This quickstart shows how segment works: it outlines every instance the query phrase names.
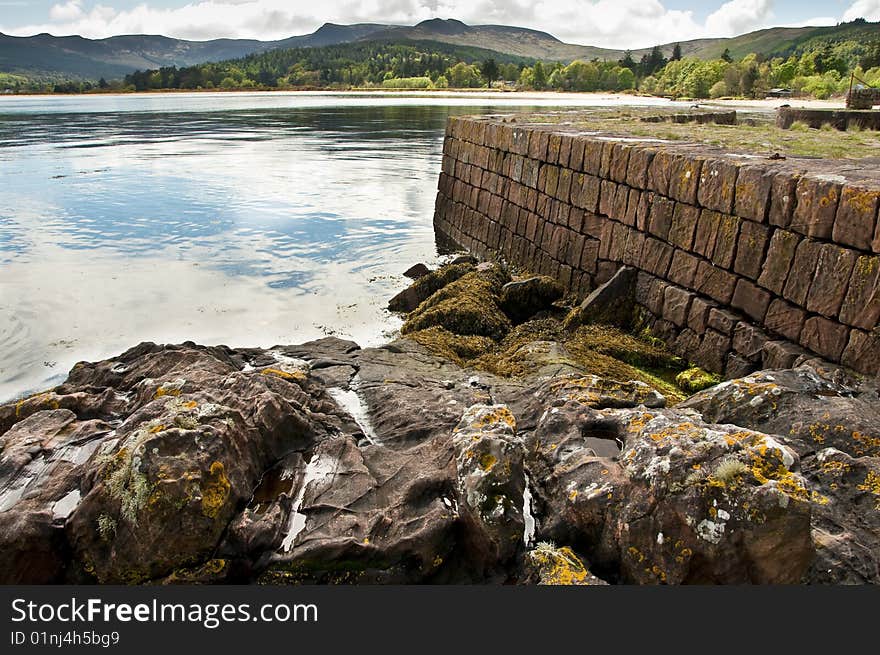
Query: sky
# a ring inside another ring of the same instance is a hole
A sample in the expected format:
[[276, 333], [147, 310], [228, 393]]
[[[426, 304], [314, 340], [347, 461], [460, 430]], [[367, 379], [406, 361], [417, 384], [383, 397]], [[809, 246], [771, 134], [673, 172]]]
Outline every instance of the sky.
[[770, 26], [830, 25], [860, 17], [880, 22], [880, 0], [738, 0], [699, 2], [684, 0], [321, 0], [110, 0], [0, 0], [0, 33], [23, 36], [46, 32], [57, 35], [77, 34], [95, 39], [122, 34], [157, 34], [195, 40], [230, 37], [272, 40], [312, 32], [325, 22], [345, 23], [368, 22], [410, 25], [429, 18], [456, 18], [470, 24], [504, 24], [546, 31], [567, 42], [617, 48], [636, 48], [696, 38], [730, 36]]

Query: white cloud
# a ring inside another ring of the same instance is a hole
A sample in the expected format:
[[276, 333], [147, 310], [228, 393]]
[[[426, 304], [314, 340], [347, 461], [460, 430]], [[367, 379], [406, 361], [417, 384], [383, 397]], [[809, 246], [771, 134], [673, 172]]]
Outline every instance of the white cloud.
[[49, 13], [49, 17], [51, 21], [59, 23], [68, 23], [82, 18], [84, 14], [82, 9], [80, 0], [71, 0], [64, 4], [56, 4], [51, 7]]
[[850, 21], [859, 18], [864, 18], [870, 21], [880, 21], [880, 0], [856, 0], [846, 11], [843, 16], [843, 21]]
[[[154, 7], [147, 2], [122, 11], [90, 0], [65, 0], [51, 7], [45, 23], [14, 27], [0, 25], [0, 31], [22, 36], [46, 31], [55, 34], [79, 34], [93, 38], [136, 33], [158, 34], [191, 39], [226, 37], [277, 39], [311, 32], [327, 21], [339, 23], [370, 22], [409, 24], [436, 17], [454, 17], [470, 24], [498, 23], [544, 30], [568, 42], [619, 48], [645, 47], [658, 43], [716, 36], [728, 36], [768, 26], [773, 18], [773, 0], [728, 0], [703, 21], [696, 20], [693, 11], [670, 9], [660, 0], [324, 0], [318, 3], [311, 0], [192, 0], [187, 4], [173, 8]], [[880, 0], [857, 0], [844, 15], [880, 16]], [[833, 19], [820, 19], [826, 24]]]
[[768, 20], [772, 18], [772, 0], [731, 0], [724, 4], [716, 11], [709, 15], [706, 21], [706, 29], [711, 35], [730, 36], [744, 33], [767, 25]]

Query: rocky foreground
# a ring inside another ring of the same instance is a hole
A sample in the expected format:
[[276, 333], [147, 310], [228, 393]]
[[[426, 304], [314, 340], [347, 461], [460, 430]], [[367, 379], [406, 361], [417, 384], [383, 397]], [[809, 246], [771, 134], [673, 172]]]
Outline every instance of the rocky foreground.
[[513, 281], [495, 267], [462, 262], [425, 276], [391, 304], [408, 314], [401, 339], [370, 350], [334, 338], [264, 350], [144, 343], [108, 361], [77, 364], [63, 385], [0, 408], [0, 580], [4, 583], [128, 583], [241, 582], [653, 584], [712, 583], [880, 583], [880, 402], [875, 385], [817, 365], [761, 373], [714, 385], [670, 407], [678, 396], [657, 371], [661, 357], [649, 344], [637, 346], [652, 366], [638, 366], [611, 347], [616, 339], [598, 338], [590, 325], [554, 318], [560, 294], [547, 279]]

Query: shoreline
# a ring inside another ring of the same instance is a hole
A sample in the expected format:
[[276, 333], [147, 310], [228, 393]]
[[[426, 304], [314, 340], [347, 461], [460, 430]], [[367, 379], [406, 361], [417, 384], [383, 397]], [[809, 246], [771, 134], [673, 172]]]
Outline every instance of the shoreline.
[[833, 109], [844, 108], [844, 99], [822, 100], [807, 98], [725, 99], [671, 99], [665, 97], [631, 93], [595, 92], [532, 91], [475, 89], [397, 90], [390, 89], [314, 90], [295, 90], [291, 89], [277, 90], [165, 89], [146, 91], [123, 91], [76, 93], [46, 93], [0, 94], [0, 102], [5, 98], [88, 97], [144, 97], [225, 95], [258, 96], [331, 96], [378, 97], [467, 97], [492, 99], [513, 98], [543, 100], [558, 99], [583, 99], [592, 98], [648, 100], [673, 104], [696, 104], [737, 108], [775, 109], [784, 105], [807, 108], [824, 108]]

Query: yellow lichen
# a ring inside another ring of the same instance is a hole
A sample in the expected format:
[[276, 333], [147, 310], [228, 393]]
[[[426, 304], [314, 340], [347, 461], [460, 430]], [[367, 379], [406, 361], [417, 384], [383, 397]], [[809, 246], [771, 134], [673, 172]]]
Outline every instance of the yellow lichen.
[[202, 499], [201, 503], [202, 513], [207, 517], [216, 519], [225, 504], [230, 492], [231, 485], [226, 475], [224, 464], [218, 461], [214, 461], [210, 466], [208, 478], [201, 485], [201, 491]]

